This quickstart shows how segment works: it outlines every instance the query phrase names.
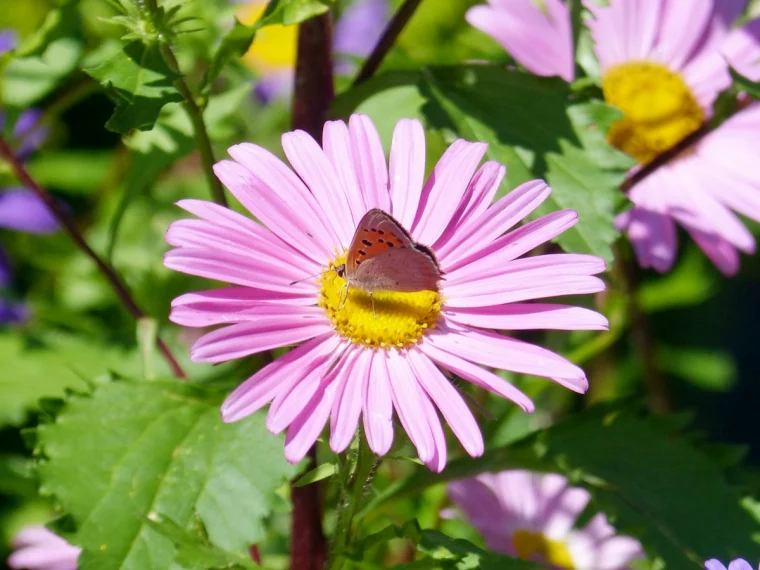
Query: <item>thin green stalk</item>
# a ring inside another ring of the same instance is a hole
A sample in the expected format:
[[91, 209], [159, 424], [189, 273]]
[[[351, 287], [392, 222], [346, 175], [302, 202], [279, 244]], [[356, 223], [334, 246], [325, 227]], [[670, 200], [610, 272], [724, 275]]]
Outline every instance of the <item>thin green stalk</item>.
[[143, 15], [150, 19], [158, 34], [160, 45], [160, 52], [168, 67], [180, 76], [173, 83], [184, 99], [183, 103], [193, 125], [195, 139], [201, 158], [202, 167], [214, 202], [223, 206], [227, 206], [227, 202], [223, 187], [213, 172], [213, 166], [216, 162], [202, 111], [198, 104], [181, 71], [177, 60], [169, 43], [170, 31], [165, 30], [158, 5], [156, 0], [146, 0], [140, 3]]
[[328, 570], [340, 570], [344, 567], [345, 559], [342, 554], [352, 542], [354, 531], [354, 520], [355, 516], [362, 506], [368, 490], [377, 468], [379, 461], [370, 449], [364, 432], [360, 428], [358, 436], [358, 449], [353, 460], [346, 461], [340, 469], [344, 472], [340, 474], [341, 490], [338, 508], [338, 518], [327, 566]]

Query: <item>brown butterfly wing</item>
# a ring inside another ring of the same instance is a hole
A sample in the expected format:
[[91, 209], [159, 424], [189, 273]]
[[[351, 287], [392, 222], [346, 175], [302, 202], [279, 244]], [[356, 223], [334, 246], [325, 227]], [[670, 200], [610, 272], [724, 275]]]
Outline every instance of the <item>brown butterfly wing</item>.
[[369, 210], [359, 223], [347, 255], [346, 276], [351, 285], [368, 291], [376, 291], [380, 290], [410, 292], [425, 290], [438, 290], [438, 283], [441, 278], [441, 272], [433, 253], [424, 246], [415, 244], [408, 232], [390, 215], [379, 209]]
[[438, 285], [441, 278], [441, 272], [437, 263], [430, 253], [424, 249], [413, 246], [403, 248], [387, 250], [361, 263], [354, 273], [350, 280], [352, 285], [370, 292], [381, 291], [415, 292], [425, 290], [438, 291]]
[[345, 272], [350, 281], [362, 263], [386, 251], [414, 247], [414, 243], [406, 230], [388, 214], [379, 209], [371, 209], [363, 217], [359, 223], [348, 251]]

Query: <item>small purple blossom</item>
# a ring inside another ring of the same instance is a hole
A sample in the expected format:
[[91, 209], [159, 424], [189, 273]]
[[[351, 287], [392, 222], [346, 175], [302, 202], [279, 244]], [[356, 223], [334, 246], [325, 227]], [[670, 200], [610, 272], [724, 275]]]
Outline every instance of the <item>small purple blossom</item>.
[[18, 43], [17, 38], [17, 34], [15, 30], [11, 29], [2, 29], [0, 32], [0, 55], [4, 54], [14, 49]]
[[716, 559], [710, 559], [705, 562], [704, 567], [705, 570], [753, 570], [752, 566], [744, 559], [736, 559], [730, 562], [728, 568], [722, 563]]

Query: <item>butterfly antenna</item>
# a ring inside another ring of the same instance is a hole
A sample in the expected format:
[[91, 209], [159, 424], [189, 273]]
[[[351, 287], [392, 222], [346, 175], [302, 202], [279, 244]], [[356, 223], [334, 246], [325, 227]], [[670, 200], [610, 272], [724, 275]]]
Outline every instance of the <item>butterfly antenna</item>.
[[308, 280], [317, 277], [323, 273], [321, 271], [317, 273], [306, 277], [302, 279], [290, 282], [291, 286]]

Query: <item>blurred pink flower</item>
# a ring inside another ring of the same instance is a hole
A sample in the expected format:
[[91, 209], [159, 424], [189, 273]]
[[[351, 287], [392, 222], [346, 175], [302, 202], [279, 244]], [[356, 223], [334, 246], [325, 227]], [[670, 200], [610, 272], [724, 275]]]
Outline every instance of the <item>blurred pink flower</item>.
[[[595, 18], [589, 22], [602, 72], [602, 85], [606, 101], [622, 110], [625, 117], [613, 125], [608, 136], [611, 143], [632, 156], [643, 166], [699, 129], [712, 114], [712, 106], [719, 92], [731, 85], [731, 78], [721, 48], [730, 44], [729, 27], [745, 6], [745, 0], [702, 0], [686, 3], [675, 0], [655, 0], [646, 3], [635, 0], [612, 0], [607, 8], [586, 3]], [[758, 123], [758, 108], [753, 106], [737, 114], [636, 184], [628, 194], [635, 207], [616, 218], [616, 226], [630, 237], [641, 265], [663, 272], [672, 268], [677, 252], [676, 222], [681, 225], [722, 272], [731, 276], [739, 269], [738, 250], [750, 253], [755, 251], [755, 240], [734, 211], [760, 221], [760, 181], [755, 166], [760, 158], [760, 149], [753, 143]]]
[[76, 570], [78, 558], [81, 550], [73, 546], [43, 526], [30, 526], [23, 529], [18, 533], [13, 542], [14, 551], [7, 560], [8, 566], [15, 570]]
[[542, 0], [538, 2], [531, 0], [488, 0], [488, 5], [478, 5], [467, 11], [466, 18], [469, 23], [492, 37], [519, 63], [534, 74], [544, 76], [559, 76], [570, 83], [574, 78], [574, 57], [572, 39], [572, 30], [569, 9], [562, 0]]
[[722, 47], [722, 52], [728, 63], [740, 74], [755, 82], [760, 81], [760, 18], [758, 18], [731, 32]]
[[484, 537], [488, 548], [528, 560], [547, 563], [553, 568], [570, 568], [576, 570], [620, 570], [628, 567], [630, 562], [644, 555], [640, 542], [632, 538], [617, 535], [603, 514], [599, 513], [582, 529], [575, 529], [573, 525], [590, 500], [590, 494], [584, 489], [569, 486], [567, 478], [557, 474], [542, 474], [518, 470], [483, 475], [454, 482], [449, 485], [449, 497], [462, 510], [469, 521]]
[[[489, 371], [490, 367], [547, 377], [578, 393], [589, 387], [583, 370], [544, 348], [494, 333], [489, 329], [606, 329], [606, 318], [586, 308], [524, 301], [602, 291], [606, 285], [594, 275], [605, 270], [605, 261], [590, 255], [556, 254], [519, 258], [577, 223], [575, 211], [558, 211], [514, 228], [551, 193], [544, 181], [527, 182], [491, 205], [506, 171], [502, 165], [490, 161], [478, 168], [487, 145], [458, 140], [447, 149], [425, 185], [425, 135], [420, 121], [404, 119], [395, 126], [388, 167], [379, 136], [369, 117], [354, 114], [347, 125], [338, 120], [325, 124], [322, 147], [302, 130], [282, 135], [283, 150], [296, 173], [268, 151], [253, 144], [239, 144], [228, 149], [235, 161], [222, 161], [214, 167], [218, 177], [261, 224], [216, 204], [184, 199], [178, 205], [201, 219], [173, 222], [165, 239], [176, 248], [165, 255], [167, 268], [236, 285], [175, 298], [170, 319], [179, 325], [191, 327], [225, 325], [199, 339], [190, 352], [194, 361], [221, 362], [285, 346], [301, 345], [260, 370], [235, 390], [221, 406], [225, 422], [246, 417], [270, 403], [267, 425], [274, 434], [288, 428], [284, 454], [292, 462], [300, 461], [331, 419], [330, 446], [340, 453], [351, 443], [361, 414], [370, 448], [379, 455], [387, 453], [393, 441], [393, 409], [424, 462], [438, 472], [446, 465], [446, 445], [436, 406], [470, 456], [482, 455], [484, 446], [479, 427], [458, 391], [438, 367], [511, 400], [531, 413], [533, 402], [509, 382]], [[392, 214], [417, 241], [434, 251], [446, 276], [439, 291], [399, 292], [375, 291], [372, 304], [364, 291], [352, 288], [344, 295], [344, 280], [336, 273], [361, 217], [373, 207]]]

